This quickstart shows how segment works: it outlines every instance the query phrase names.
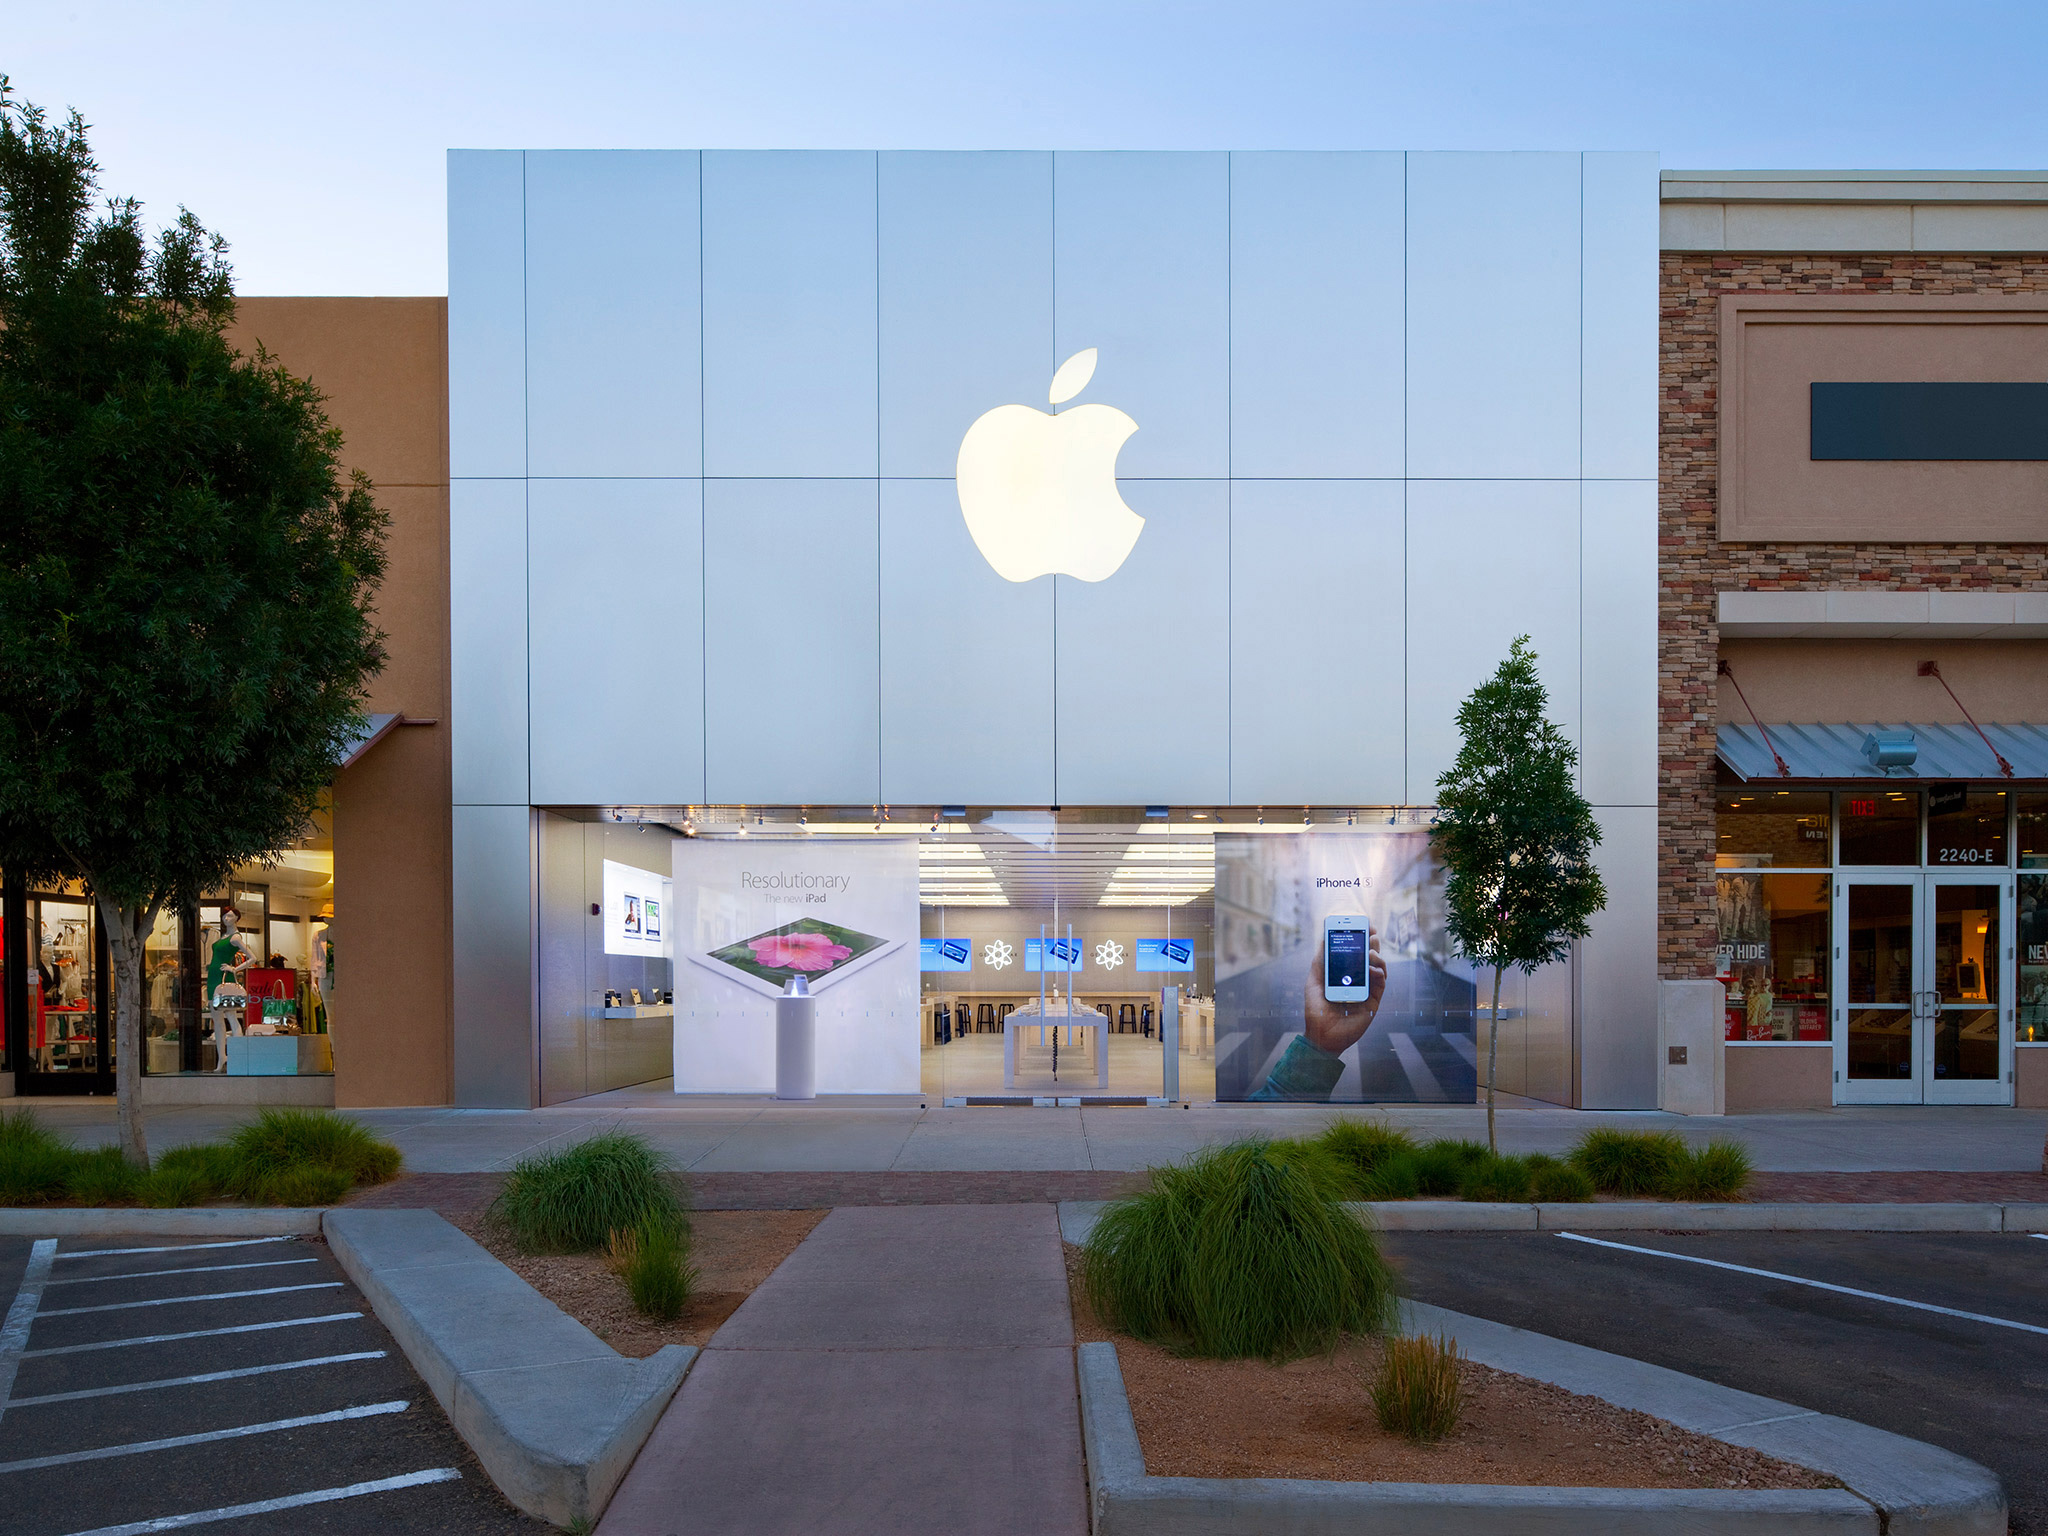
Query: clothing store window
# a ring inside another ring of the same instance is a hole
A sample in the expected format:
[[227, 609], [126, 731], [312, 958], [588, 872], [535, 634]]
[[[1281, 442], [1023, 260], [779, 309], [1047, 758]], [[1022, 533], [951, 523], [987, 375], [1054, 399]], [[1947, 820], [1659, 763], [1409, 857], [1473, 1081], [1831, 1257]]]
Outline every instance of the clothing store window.
[[29, 1052], [36, 1070], [52, 1073], [98, 1073], [111, 1069], [111, 1052], [102, 1052], [103, 1034], [98, 985], [101, 961], [97, 908], [82, 886], [72, 882], [60, 891], [32, 893], [27, 914], [36, 965], [30, 975]]
[[1725, 1038], [1731, 1041], [1823, 1041], [1830, 1038], [1830, 876], [1821, 872], [1802, 874], [1719, 874], [1716, 879], [1718, 918], [1717, 971], [1727, 989]]
[[1840, 797], [1839, 819], [1840, 863], [1846, 866], [1919, 865], [1920, 861], [1920, 792], [1861, 788], [1844, 792]]
[[1716, 865], [1723, 869], [1828, 867], [1832, 861], [1831, 826], [1831, 795], [1825, 791], [1777, 791], [1745, 788], [1718, 791]]
[[2048, 869], [2048, 794], [2019, 794], [2017, 798], [2016, 830], [2018, 863], [2020, 868]]

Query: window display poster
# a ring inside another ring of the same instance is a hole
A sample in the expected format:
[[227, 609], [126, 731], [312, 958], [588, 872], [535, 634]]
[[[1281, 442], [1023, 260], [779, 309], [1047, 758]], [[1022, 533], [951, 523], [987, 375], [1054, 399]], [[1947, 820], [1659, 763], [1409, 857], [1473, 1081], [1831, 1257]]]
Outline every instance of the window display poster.
[[816, 1001], [815, 1086], [819, 1093], [917, 1093], [920, 1088], [920, 916], [915, 838], [813, 839], [676, 839], [673, 845], [673, 888], [659, 915], [674, 947], [674, 1080], [677, 1093], [773, 1093], [775, 1077], [775, 1002], [795, 976], [802, 976]]
[[[1455, 954], [1445, 926], [1444, 877], [1424, 828], [1391, 827], [1384, 829], [1308, 830], [1298, 834], [1220, 834], [1215, 838], [1216, 1088], [1218, 1101], [1325, 1102], [1476, 1102], [1477, 1051], [1474, 970]], [[1367, 916], [1384, 975], [1375, 974], [1368, 999], [1332, 999], [1322, 978], [1326, 917]]]
[[669, 954], [664, 932], [670, 880], [657, 872], [607, 859], [602, 866], [604, 953], [649, 958]]

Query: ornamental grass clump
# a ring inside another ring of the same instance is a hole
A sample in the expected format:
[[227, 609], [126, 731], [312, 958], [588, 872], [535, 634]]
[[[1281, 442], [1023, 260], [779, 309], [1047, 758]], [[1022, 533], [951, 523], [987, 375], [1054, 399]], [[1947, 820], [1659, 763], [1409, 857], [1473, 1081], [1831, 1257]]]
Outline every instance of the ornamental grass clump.
[[1530, 1165], [1529, 1200], [1541, 1203], [1578, 1203], [1591, 1200], [1596, 1192], [1592, 1181], [1583, 1171], [1569, 1163], [1541, 1154], [1532, 1154], [1525, 1161]]
[[489, 1213], [523, 1253], [591, 1252], [605, 1246], [614, 1231], [638, 1231], [651, 1220], [687, 1233], [687, 1214], [664, 1159], [644, 1138], [626, 1131], [599, 1134], [568, 1148], [525, 1158], [515, 1165]]
[[1440, 1440], [1456, 1430], [1460, 1409], [1459, 1349], [1454, 1338], [1420, 1336], [1387, 1338], [1380, 1368], [1371, 1393], [1378, 1423], [1383, 1430], [1424, 1444]]
[[611, 1232], [606, 1245], [607, 1265], [625, 1281], [636, 1310], [663, 1322], [674, 1321], [684, 1310], [697, 1278], [697, 1271], [687, 1263], [689, 1230], [664, 1217], [654, 1215], [635, 1228]]
[[1747, 1150], [1739, 1143], [1715, 1141], [1700, 1149], [1687, 1151], [1672, 1169], [1663, 1192], [1673, 1199], [1688, 1201], [1732, 1201], [1741, 1199], [1753, 1174]]
[[1598, 1129], [1586, 1133], [1573, 1151], [1569, 1160], [1582, 1171], [1599, 1191], [1622, 1196], [1642, 1196], [1665, 1193], [1675, 1170], [1688, 1155], [1683, 1140], [1671, 1132], [1644, 1132]]
[[1528, 1161], [1522, 1157], [1486, 1153], [1467, 1162], [1458, 1192], [1463, 1200], [1478, 1202], [1522, 1202], [1529, 1199], [1532, 1177]]
[[255, 1121], [239, 1128], [224, 1146], [230, 1163], [215, 1166], [228, 1170], [224, 1191], [259, 1204], [284, 1205], [332, 1204], [358, 1184], [377, 1184], [395, 1177], [402, 1165], [401, 1153], [352, 1118], [326, 1110], [275, 1108], [263, 1110]]
[[1440, 1139], [1425, 1144], [1413, 1157], [1420, 1195], [1436, 1198], [1452, 1197], [1460, 1193], [1469, 1169], [1492, 1155], [1484, 1144], [1466, 1140]]
[[1291, 1359], [1332, 1349], [1343, 1333], [1382, 1332], [1392, 1320], [1395, 1280], [1367, 1226], [1328, 1196], [1312, 1169], [1265, 1141], [1251, 1140], [1206, 1149], [1179, 1165], [1152, 1169], [1150, 1188], [1107, 1207], [1083, 1250], [1085, 1283], [1091, 1302], [1109, 1327], [1186, 1354], [1219, 1358]]
[[11, 1206], [31, 1205], [66, 1197], [69, 1178], [77, 1155], [69, 1145], [44, 1126], [32, 1110], [25, 1108], [11, 1112], [0, 1112], [0, 1205]]
[[1329, 1124], [1314, 1142], [1349, 1171], [1353, 1199], [1403, 1198], [1379, 1192], [1387, 1182], [1388, 1170], [1411, 1159], [1416, 1150], [1415, 1142], [1404, 1132], [1382, 1122], [1340, 1118]]

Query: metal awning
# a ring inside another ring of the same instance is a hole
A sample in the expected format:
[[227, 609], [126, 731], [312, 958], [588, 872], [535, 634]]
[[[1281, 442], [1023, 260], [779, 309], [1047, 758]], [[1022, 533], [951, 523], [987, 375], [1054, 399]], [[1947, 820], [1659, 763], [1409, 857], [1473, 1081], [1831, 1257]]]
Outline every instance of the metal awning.
[[[1786, 762], [1792, 780], [1974, 780], [2008, 784], [1983, 738], [1968, 724], [1791, 724], [1723, 725], [1718, 728], [1718, 759], [1743, 780], [1784, 782], [1772, 755], [1772, 745]], [[2029, 724], [1988, 724], [1982, 731], [2011, 765], [2018, 780], [2048, 780], [2048, 726]], [[1911, 733], [1917, 753], [1911, 766], [1879, 768], [1865, 755], [1864, 742], [1873, 734]]]
[[392, 729], [404, 720], [404, 715], [395, 713], [368, 714], [364, 729], [352, 737], [344, 747], [336, 763], [337, 770], [348, 767], [359, 760]]

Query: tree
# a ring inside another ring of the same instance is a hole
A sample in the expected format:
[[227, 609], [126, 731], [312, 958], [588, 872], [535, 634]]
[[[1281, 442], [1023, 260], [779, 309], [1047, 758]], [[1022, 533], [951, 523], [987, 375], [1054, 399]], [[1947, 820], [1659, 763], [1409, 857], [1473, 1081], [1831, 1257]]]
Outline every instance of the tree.
[[1568, 956], [1572, 941], [1590, 933], [1589, 918], [1606, 904], [1605, 887], [1591, 857], [1600, 839], [1591, 808], [1574, 786], [1578, 752], [1560, 728], [1546, 718], [1548, 698], [1536, 672], [1536, 657], [1525, 634], [1514, 641], [1508, 659], [1460, 707], [1457, 717], [1463, 743], [1453, 766], [1437, 780], [1438, 804], [1432, 840], [1448, 871], [1446, 894], [1448, 932], [1465, 958], [1495, 972], [1486, 1051], [1488, 1148], [1497, 1149], [1494, 1111], [1501, 972], [1510, 965], [1527, 973]]
[[14, 97], [0, 76], [0, 863], [36, 879], [79, 878], [88, 884], [108, 936], [113, 975], [120, 1144], [129, 1161], [147, 1164], [140, 1101], [143, 942], [164, 909], [184, 910], [241, 864], [269, 859], [300, 836], [348, 740], [363, 727], [367, 682], [385, 655], [368, 604], [384, 569], [384, 518], [363, 476], [344, 477], [320, 394], [263, 352], [240, 357], [224, 334], [235, 310], [225, 244], [188, 212], [150, 239], [133, 199], [98, 203], [98, 170], [76, 111], [60, 125]]

